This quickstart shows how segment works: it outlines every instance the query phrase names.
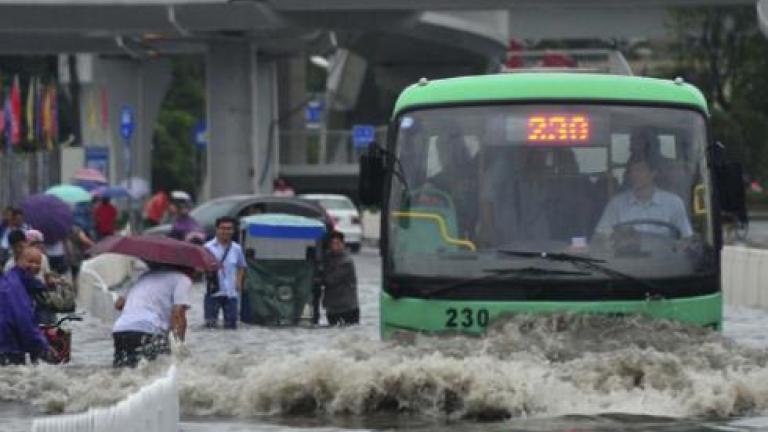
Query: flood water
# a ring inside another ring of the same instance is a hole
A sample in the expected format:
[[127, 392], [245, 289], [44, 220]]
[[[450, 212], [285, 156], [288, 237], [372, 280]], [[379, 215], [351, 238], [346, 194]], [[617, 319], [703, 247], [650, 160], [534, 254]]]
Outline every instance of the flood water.
[[9, 367], [0, 370], [0, 431], [30, 430], [31, 416], [83, 411], [90, 407], [113, 403], [165, 373], [172, 360], [178, 365], [183, 431], [330, 431], [349, 430], [484, 431], [635, 431], [768, 430], [768, 389], [768, 312], [727, 308], [724, 333], [635, 318], [608, 318], [564, 315], [520, 316], [493, 325], [484, 338], [449, 335], [437, 337], [421, 336], [386, 342], [379, 341], [378, 316], [379, 259], [373, 250], [365, 250], [356, 259], [360, 289], [362, 325], [356, 328], [274, 329], [244, 326], [236, 331], [202, 329], [202, 289], [197, 290], [186, 347], [171, 358], [131, 370], [112, 370], [111, 327], [91, 318], [74, 325], [73, 362], [67, 366]]

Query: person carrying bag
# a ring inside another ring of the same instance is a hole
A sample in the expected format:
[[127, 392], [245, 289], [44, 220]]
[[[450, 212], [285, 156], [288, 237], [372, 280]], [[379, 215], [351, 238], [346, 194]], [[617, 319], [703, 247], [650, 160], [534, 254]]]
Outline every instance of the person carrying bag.
[[204, 314], [206, 327], [213, 328], [217, 327], [219, 310], [223, 310], [225, 328], [236, 329], [238, 318], [238, 300], [244, 285], [245, 270], [246, 264], [242, 249], [239, 245], [231, 239], [236, 231], [237, 221], [230, 217], [222, 217], [216, 220], [216, 237], [204, 245], [219, 261], [219, 271], [207, 274], [206, 293], [204, 300]]
[[[206, 294], [209, 295], [217, 294], [221, 288], [219, 280], [219, 270], [206, 272]], [[231, 248], [232, 244], [230, 243], [227, 247], [223, 255], [219, 261], [219, 268], [222, 268], [224, 262]]]

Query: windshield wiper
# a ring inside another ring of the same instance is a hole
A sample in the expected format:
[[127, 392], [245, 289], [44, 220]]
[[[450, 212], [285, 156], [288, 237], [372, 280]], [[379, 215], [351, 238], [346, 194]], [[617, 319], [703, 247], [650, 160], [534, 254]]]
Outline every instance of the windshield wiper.
[[506, 255], [519, 257], [548, 259], [554, 261], [581, 262], [603, 263], [606, 260], [558, 252], [544, 252], [522, 251], [503, 249], [497, 249], [497, 252]]
[[438, 294], [446, 292], [466, 285], [500, 277], [500, 276], [517, 275], [551, 275], [574, 276], [582, 276], [589, 275], [589, 272], [579, 271], [558, 270], [535, 267], [525, 267], [521, 268], [496, 268], [486, 269], [482, 270], [490, 274], [472, 278], [463, 279], [438, 288], [431, 291], [426, 294], [428, 298]]
[[610, 277], [623, 279], [644, 287], [647, 290], [645, 294], [647, 299], [660, 299], [665, 298], [659, 294], [660, 288], [656, 285], [648, 281], [614, 269], [603, 264], [605, 260], [559, 252], [539, 252], [498, 249], [497, 252], [506, 255], [531, 258], [540, 258], [554, 261], [567, 262], [576, 267], [599, 272]]

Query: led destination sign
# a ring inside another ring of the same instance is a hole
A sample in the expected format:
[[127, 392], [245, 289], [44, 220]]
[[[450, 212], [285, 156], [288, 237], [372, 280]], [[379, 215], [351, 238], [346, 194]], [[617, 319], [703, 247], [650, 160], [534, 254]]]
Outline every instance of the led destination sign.
[[583, 114], [573, 115], [551, 114], [536, 114], [528, 117], [527, 126], [527, 139], [532, 142], [551, 143], [585, 143], [589, 141], [591, 126], [589, 117]]

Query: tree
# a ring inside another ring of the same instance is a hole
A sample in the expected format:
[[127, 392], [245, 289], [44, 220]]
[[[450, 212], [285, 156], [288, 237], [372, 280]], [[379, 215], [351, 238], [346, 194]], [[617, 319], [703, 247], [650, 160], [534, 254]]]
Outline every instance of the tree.
[[166, 190], [180, 189], [196, 194], [201, 184], [202, 172], [201, 160], [193, 141], [193, 129], [197, 123], [205, 118], [205, 67], [204, 58], [200, 56], [174, 57], [172, 69], [172, 81], [167, 95], [161, 107], [153, 139], [152, 168], [152, 177], [155, 188], [162, 188]]
[[751, 5], [737, 6], [677, 9], [671, 12], [671, 27], [675, 40], [675, 65], [672, 69], [654, 73], [670, 77], [681, 76], [701, 89], [709, 101], [712, 114], [712, 132], [715, 139], [725, 143], [728, 156], [743, 163], [746, 171], [752, 178], [768, 179], [768, 40], [759, 30], [755, 7]]

